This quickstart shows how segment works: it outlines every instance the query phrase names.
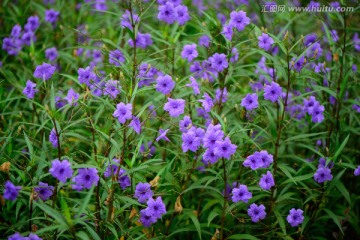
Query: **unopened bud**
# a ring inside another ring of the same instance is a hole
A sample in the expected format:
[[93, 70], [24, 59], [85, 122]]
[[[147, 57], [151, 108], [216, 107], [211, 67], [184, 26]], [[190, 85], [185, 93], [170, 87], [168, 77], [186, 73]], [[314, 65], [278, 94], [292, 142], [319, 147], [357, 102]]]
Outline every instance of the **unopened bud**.
[[11, 162], [4, 162], [0, 167], [0, 171], [5, 172], [9, 172], [11, 164], [9, 163]]
[[150, 180], [150, 185], [153, 187], [157, 187], [159, 182], [160, 177], [158, 176], [156, 176], [151, 182]]
[[175, 201], [175, 205], [174, 209], [175, 207], [175, 212], [180, 212], [178, 213], [182, 212], [183, 208], [181, 204], [181, 198], [182, 197], [178, 196], [176, 202]]

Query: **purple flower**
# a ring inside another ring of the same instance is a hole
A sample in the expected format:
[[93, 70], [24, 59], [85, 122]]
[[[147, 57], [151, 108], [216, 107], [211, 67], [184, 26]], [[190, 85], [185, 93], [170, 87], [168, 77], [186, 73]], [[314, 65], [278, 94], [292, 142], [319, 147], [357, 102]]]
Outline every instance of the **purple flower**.
[[167, 75], [163, 76], [160, 76], [156, 79], [156, 83], [157, 82], [155, 87], [157, 91], [162, 93], [164, 94], [168, 94], [173, 90], [175, 86], [175, 82], [172, 80], [171, 76]]
[[123, 124], [128, 120], [132, 118], [132, 105], [130, 103], [125, 105], [125, 104], [121, 102], [122, 103], [117, 104], [116, 109], [113, 114], [113, 118], [114, 117], [118, 118], [118, 121], [122, 124]]
[[249, 24], [251, 19], [246, 16], [246, 12], [242, 11], [236, 12], [237, 11], [232, 11], [230, 15], [229, 27], [230, 25], [232, 28], [236, 28], [239, 32], [240, 31], [244, 30], [245, 26]]
[[258, 41], [258, 46], [263, 49], [267, 51], [271, 49], [271, 45], [275, 42], [274, 41], [268, 34], [264, 33], [262, 33], [262, 35], [258, 37], [259, 43]]
[[181, 99], [176, 99], [168, 98], [168, 102], [164, 105], [164, 110], [168, 112], [171, 117], [177, 117], [184, 113], [185, 104], [185, 100]]
[[23, 44], [29, 46], [31, 45], [31, 43], [36, 41], [36, 37], [34, 33], [35, 32], [28, 31], [30, 32], [26, 32], [22, 35], [21, 39]]
[[279, 84], [275, 82], [271, 82], [271, 84], [270, 85], [266, 85], [264, 89], [264, 99], [266, 100], [270, 100], [272, 102], [276, 102], [282, 94], [282, 89]]
[[[136, 46], [141, 47], [139, 48], [145, 49], [149, 46], [153, 44], [153, 42], [149, 33], [143, 34], [139, 32], [138, 33], [136, 37], [135, 42]], [[134, 47], [134, 43], [133, 39], [130, 39], [128, 42], [128, 44], [132, 47]]]
[[104, 95], [108, 95], [111, 97], [109, 98], [115, 99], [120, 93], [119, 89], [121, 89], [119, 81], [115, 80], [108, 80], [105, 84]]
[[246, 107], [244, 108], [248, 111], [250, 111], [257, 108], [258, 106], [258, 97], [256, 93], [250, 94], [251, 93], [247, 94], [245, 98], [242, 99], [241, 106]]
[[58, 17], [60, 13], [52, 9], [50, 9], [45, 11], [45, 21], [46, 21], [50, 23], [51, 23], [54, 27], [58, 19]]
[[257, 154], [253, 154], [253, 155], [248, 156], [243, 163], [243, 164], [245, 167], [249, 167], [253, 170], [255, 170], [261, 167], [262, 165], [262, 163], [261, 163], [259, 158], [255, 155]]
[[315, 43], [310, 46], [309, 47], [306, 53], [306, 56], [309, 58], [317, 58], [322, 55], [323, 50], [322, 49], [320, 43], [317, 42]]
[[45, 50], [45, 55], [48, 60], [51, 61], [51, 62], [56, 60], [58, 56], [58, 53], [56, 48], [54, 47], [50, 48]]
[[307, 48], [308, 47], [314, 43], [315, 43], [317, 39], [317, 35], [315, 34], [309, 34], [305, 36], [304, 39], [304, 44]]
[[38, 92], [37, 88], [36, 90], [35, 88], [37, 84], [33, 83], [32, 81], [28, 80], [26, 84], [26, 87], [24, 88], [22, 93], [28, 97], [26, 98], [33, 99], [34, 97], [36, 92]]
[[261, 204], [259, 206], [254, 203], [252, 204], [251, 204], [248, 210], [248, 214], [251, 218], [253, 222], [257, 222], [265, 218], [266, 214], [265, 210], [265, 206]]
[[191, 150], [192, 152], [196, 152], [199, 148], [201, 144], [201, 139], [197, 137], [195, 131], [194, 133], [193, 128], [187, 132], [182, 134], [182, 139], [183, 143], [182, 144], [182, 148], [183, 152], [188, 152], [186, 151]]
[[166, 135], [169, 130], [170, 129], [163, 130], [165, 129], [159, 129], [159, 135], [156, 139], [157, 143], [158, 142], [162, 139], [166, 141], [170, 141], [167, 137]]
[[327, 160], [321, 157], [319, 160], [319, 163], [317, 167], [320, 168], [330, 168], [330, 169], [334, 167], [334, 163], [333, 161], [329, 161], [328, 165], [327, 163], [326, 165], [327, 161]]
[[132, 127], [137, 134], [140, 134], [141, 130], [141, 126], [140, 119], [138, 117], [134, 116], [133, 115], [132, 120], [129, 125], [131, 127]]
[[73, 173], [70, 162], [66, 159], [65, 159], [62, 161], [56, 159], [52, 161], [52, 165], [49, 171], [52, 176], [56, 178], [60, 181], [64, 183], [66, 182], [67, 178], [71, 178]]
[[182, 51], [181, 55], [183, 59], [187, 59], [190, 63], [191, 62], [198, 56], [198, 51], [197, 53], [196, 46], [197, 48], [196, 44], [187, 44], [189, 45], [185, 45]]
[[204, 35], [200, 37], [199, 40], [199, 46], [203, 46], [207, 48], [210, 46], [210, 40], [211, 40], [209, 36], [205, 35]]
[[148, 207], [146, 208], [151, 214], [155, 216], [156, 220], [157, 219], [161, 218], [162, 215], [166, 213], [166, 209], [165, 205], [162, 200], [161, 196], [157, 197], [155, 201], [153, 198], [150, 198], [147, 202]]
[[88, 67], [84, 68], [86, 69], [80, 68], [78, 70], [78, 79], [80, 83], [81, 84], [85, 83], [88, 86], [92, 85], [90, 83], [91, 80], [95, 80], [96, 76], [92, 71], [89, 65]]
[[294, 65], [295, 70], [298, 72], [300, 72], [304, 66], [304, 62], [305, 62], [304, 56], [303, 56], [298, 59], [293, 58], [295, 59], [293, 59]]
[[38, 65], [35, 70], [33, 76], [36, 78], [43, 79], [41, 80], [45, 81], [51, 78], [53, 75], [56, 69], [56, 67], [51, 65], [47, 63], [43, 63], [42, 65]]
[[355, 169], [354, 174], [356, 176], [360, 176], [360, 165]]
[[148, 199], [152, 198], [153, 194], [153, 192], [151, 189], [151, 185], [148, 183], [143, 183], [141, 182], [136, 185], [134, 197], [138, 199], [139, 203], [144, 203], [149, 200]]
[[8, 180], [5, 184], [4, 193], [3, 195], [4, 199], [13, 201], [16, 200], [19, 194], [19, 191], [23, 188], [20, 186], [15, 186], [12, 182]]
[[268, 168], [271, 164], [273, 161], [273, 155], [268, 153], [266, 150], [263, 150], [259, 152], [255, 152], [254, 155], [257, 158], [260, 165], [260, 167], [264, 168]]
[[93, 186], [97, 186], [98, 184], [99, 179], [98, 172], [96, 168], [81, 168], [78, 170], [78, 174], [77, 176], [73, 178], [73, 182], [75, 182], [76, 188], [75, 187], [76, 191], [78, 187], [83, 188], [89, 189]]
[[80, 95], [77, 93], [71, 88], [68, 91], [67, 96], [63, 99], [67, 100], [68, 104], [71, 106], [76, 106], [78, 105], [77, 101], [78, 101]]
[[9, 55], [17, 55], [19, 51], [20, 52], [22, 48], [22, 44], [23, 44], [21, 40], [16, 38], [12, 38], [14, 37], [10, 38], [4, 38], [3, 41], [2, 49], [6, 50], [7, 51]]
[[27, 32], [35, 32], [38, 28], [40, 25], [39, 17], [37, 16], [30, 16], [27, 20], [27, 22], [24, 27], [24, 28], [26, 31]]
[[331, 181], [333, 177], [331, 173], [331, 170], [328, 168], [318, 168], [315, 174], [314, 173], [314, 178], [316, 182], [321, 183], [327, 181]]
[[231, 55], [230, 62], [231, 62], [233, 63], [238, 61], [239, 57], [239, 53], [237, 49], [238, 48], [233, 47], [231, 52], [232, 56]]
[[159, 12], [157, 17], [158, 19], [167, 23], [170, 24], [174, 23], [177, 19], [177, 13], [175, 8], [173, 4], [167, 1], [165, 5], [160, 5], [159, 8]]
[[210, 112], [212, 108], [214, 105], [212, 98], [206, 93], [204, 93], [204, 100], [199, 100], [200, 103], [201, 101], [203, 108], [204, 108], [206, 112]]
[[50, 133], [49, 138], [49, 140], [52, 144], [54, 148], [57, 148], [58, 146], [58, 137], [56, 133], [55, 128], [53, 128]]
[[239, 185], [238, 187], [234, 187], [232, 190], [232, 198], [231, 198], [234, 203], [236, 203], [240, 201], [242, 201], [246, 203], [248, 202], [248, 200], [252, 198], [252, 194], [248, 189], [246, 185]]
[[322, 122], [324, 120], [324, 116], [323, 113], [325, 109], [324, 110], [324, 106], [320, 105], [317, 101], [314, 106], [309, 110], [309, 114], [312, 116], [312, 122], [317, 123]]
[[227, 100], [228, 96], [228, 92], [226, 87], [221, 90], [222, 89], [216, 89], [215, 99], [217, 103], [222, 102], [220, 103], [225, 103]]
[[144, 209], [140, 211], [140, 221], [143, 225], [145, 227], [149, 227], [153, 224], [156, 223], [157, 219], [153, 213], [148, 209]]
[[190, 20], [190, 15], [189, 15], [187, 6], [183, 5], [180, 5], [175, 8], [175, 9], [177, 17], [176, 19], [178, 22], [180, 26], [184, 25], [186, 22]]
[[270, 190], [271, 187], [275, 186], [275, 184], [273, 176], [270, 171], [267, 171], [267, 173], [262, 175], [262, 176], [259, 183], [260, 187], [265, 190]]
[[203, 139], [203, 144], [205, 148], [215, 148], [218, 141], [222, 141], [223, 136], [224, 138], [224, 133], [221, 129], [221, 126], [219, 125], [209, 125]]
[[192, 121], [190, 117], [191, 116], [184, 116], [183, 120], [181, 120], [179, 121], [179, 125], [180, 131], [184, 133], [187, 132], [192, 125]]
[[22, 236], [22, 235], [17, 232], [16, 233], [8, 237], [8, 240], [25, 240], [26, 238]]
[[42, 238], [38, 237], [36, 234], [30, 233], [28, 237], [24, 239], [29, 240], [42, 240]]
[[113, 51], [110, 51], [109, 56], [109, 63], [114, 65], [116, 66], [120, 66], [122, 65], [120, 64], [125, 62], [125, 58], [120, 50], [117, 49]]
[[214, 152], [218, 157], [222, 157], [229, 160], [234, 153], [236, 152], [237, 146], [234, 144], [232, 144], [228, 136], [224, 140], [220, 140], [216, 141], [216, 146], [215, 144]]
[[132, 21], [135, 24], [139, 22], [140, 19], [139, 19], [138, 15], [135, 14], [130, 12], [129, 10], [126, 10], [121, 19], [121, 24], [122, 28], [129, 28], [131, 30], [133, 29], [132, 25]]
[[214, 164], [219, 160], [219, 156], [214, 153], [214, 149], [210, 148], [209, 148], [204, 152], [202, 161], [205, 165]]
[[292, 208], [289, 212], [289, 215], [287, 216], [287, 220], [289, 224], [293, 227], [295, 227], [302, 223], [304, 219], [303, 212], [303, 210], [299, 209]]
[[226, 58], [226, 55], [222, 53], [223, 54], [216, 53], [208, 59], [211, 64], [211, 68], [217, 71], [217, 72], [221, 72], [228, 67], [228, 62]]
[[190, 79], [190, 84], [186, 84], [187, 87], [192, 87], [195, 95], [201, 94], [200, 93], [199, 86], [195, 78], [191, 76], [190, 75], [189, 81]]
[[39, 186], [35, 188], [34, 189], [36, 193], [37, 193], [41, 200], [42, 199], [44, 201], [48, 200], [52, 195], [54, 190], [54, 188], [53, 186], [49, 186], [47, 183], [39, 182]]
[[21, 34], [21, 26], [17, 24], [18, 25], [16, 25], [13, 27], [10, 35], [11, 35], [11, 37], [15, 38], [19, 38]]
[[226, 23], [223, 27], [223, 29], [221, 33], [222, 34], [226, 37], [225, 38], [229, 40], [230, 41], [232, 40], [233, 34], [233, 27], [229, 25], [226, 25]]

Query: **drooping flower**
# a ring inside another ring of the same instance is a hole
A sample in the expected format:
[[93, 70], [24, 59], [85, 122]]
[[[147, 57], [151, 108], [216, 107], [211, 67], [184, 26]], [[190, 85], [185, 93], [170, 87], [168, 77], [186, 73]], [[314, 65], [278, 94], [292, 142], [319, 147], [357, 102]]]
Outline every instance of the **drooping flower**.
[[131, 30], [133, 29], [132, 24], [133, 23], [135, 24], [139, 22], [140, 19], [139, 16], [133, 13], [128, 10], [126, 10], [124, 14], [122, 16], [121, 20], [121, 24], [122, 28], [129, 28]]
[[221, 158], [222, 157], [229, 160], [234, 153], [236, 152], [237, 146], [234, 144], [232, 144], [229, 137], [227, 137], [223, 140], [220, 140], [216, 141], [216, 144], [214, 149], [214, 153]]
[[215, 99], [217, 103], [222, 102], [220, 103], [225, 103], [227, 100], [228, 96], [228, 92], [226, 87], [222, 89], [216, 89], [215, 95]]
[[160, 76], [156, 79], [156, 83], [157, 82], [155, 87], [157, 91], [162, 93], [164, 94], [168, 94], [173, 90], [175, 86], [175, 82], [172, 80], [171, 76], [167, 75], [163, 76]]
[[248, 189], [246, 185], [239, 185], [238, 187], [234, 187], [232, 190], [232, 201], [235, 203], [242, 201], [246, 203], [248, 202], [248, 200], [252, 198], [252, 194]]
[[262, 33], [262, 35], [258, 37], [259, 43], [258, 41], [258, 46], [263, 49], [267, 51], [271, 49], [271, 45], [275, 42], [274, 41], [268, 34], [264, 33]]
[[48, 200], [52, 195], [54, 190], [54, 188], [53, 186], [49, 186], [47, 183], [39, 182], [39, 183], [38, 187], [34, 188], [35, 192], [37, 193], [41, 200], [42, 199], [44, 201]]
[[105, 84], [104, 95], [108, 95], [111, 97], [109, 98], [115, 99], [120, 93], [119, 89], [121, 89], [120, 82], [117, 80], [108, 80]]
[[147, 202], [148, 207], [146, 209], [152, 213], [155, 217], [157, 219], [161, 218], [162, 215], [166, 213], [166, 209], [165, 205], [162, 200], [161, 196], [157, 197], [155, 201], [153, 198], [150, 198]]
[[128, 120], [132, 118], [132, 104], [125, 104], [121, 102], [122, 103], [117, 104], [116, 109], [113, 114], [113, 118], [114, 117], [118, 118], [118, 121], [122, 124], [123, 124]]
[[56, 178], [60, 181], [64, 183], [65, 183], [67, 179], [72, 177], [73, 171], [71, 167], [71, 163], [66, 159], [65, 159], [61, 161], [57, 159], [56, 159], [52, 161], [52, 165], [49, 171], [52, 176]]
[[168, 98], [168, 102], [164, 105], [164, 110], [168, 112], [171, 117], [177, 117], [184, 113], [185, 104], [185, 100], [181, 99], [176, 99]]
[[239, 57], [239, 53], [236, 47], [234, 47], [233, 49], [232, 47], [230, 62], [234, 63], [238, 61]]
[[250, 22], [250, 17], [249, 19], [246, 15], [246, 12], [242, 11], [237, 11], [239, 12], [233, 11], [232, 11], [230, 15], [229, 27], [230, 25], [232, 28], [236, 28], [239, 31], [243, 31], [246, 25], [247, 26]]
[[22, 37], [21, 38], [23, 44], [28, 46], [32, 45], [30, 44], [36, 41], [36, 37], [34, 33], [35, 32], [28, 31], [30, 32], [27, 32], [23, 33]]
[[295, 227], [302, 223], [304, 219], [303, 212], [303, 210], [299, 209], [292, 208], [289, 212], [289, 215], [287, 216], [287, 220], [289, 224], [293, 227]]
[[187, 44], [189, 45], [185, 45], [181, 53], [181, 57], [184, 59], [186, 59], [190, 62], [192, 62], [198, 55], [198, 53], [196, 49], [196, 44]]
[[77, 101], [78, 101], [80, 95], [77, 93], [71, 88], [68, 91], [67, 96], [63, 98], [67, 101], [70, 106], [76, 106], [78, 105]]
[[34, 83], [30, 80], [28, 80], [26, 84], [25, 88], [24, 88], [22, 93], [25, 95], [26, 95], [27, 98], [32, 99], [34, 98], [36, 92], [38, 92], [37, 88], [36, 90], [35, 88], [37, 84]]
[[195, 78], [191, 76], [190, 75], [189, 81], [190, 79], [190, 84], [186, 84], [187, 87], [191, 87], [193, 90], [195, 95], [201, 94], [200, 93], [199, 86]]
[[151, 189], [151, 185], [148, 183], [143, 183], [141, 182], [136, 185], [134, 197], [136, 197], [140, 203], [144, 203], [149, 200], [148, 199], [152, 198], [153, 194], [153, 191]]
[[109, 63], [114, 65], [116, 66], [120, 66], [122, 65], [120, 64], [125, 62], [125, 58], [123, 54], [120, 50], [116, 49], [117, 50], [110, 51], [109, 56]]
[[259, 183], [260, 187], [265, 190], [270, 190], [271, 187], [275, 186], [275, 184], [273, 176], [270, 171], [267, 171], [267, 173], [262, 175], [262, 176]]
[[140, 134], [141, 130], [141, 123], [139, 118], [135, 116], [134, 117], [133, 115], [132, 120], [129, 125], [131, 127], [132, 127], [137, 134]]
[[316, 182], [321, 183], [327, 181], [331, 181], [333, 177], [331, 173], [331, 170], [328, 168], [318, 168], [315, 174], [314, 173], [314, 178]]
[[56, 67], [51, 65], [52, 64], [44, 63], [42, 65], [38, 65], [35, 70], [33, 76], [36, 78], [43, 79], [41, 80], [45, 81], [51, 78], [53, 75], [56, 69]]
[[54, 47], [50, 48], [49, 48], [45, 50], [45, 55], [47, 59], [51, 62], [55, 61], [57, 59], [58, 55], [57, 49]]
[[230, 41], [232, 40], [233, 34], [233, 27], [227, 24], [226, 23], [223, 27], [223, 29], [221, 33], [225, 36], [225, 38], [229, 40]]
[[129, 39], [128, 44], [132, 47], [134, 47], [134, 45], [143, 49], [145, 49], [149, 46], [153, 44], [153, 42], [149, 33], [144, 34], [140, 32], [139, 31], [136, 37], [135, 42], [135, 44], [133, 40], [134, 39]]
[[241, 106], [246, 107], [244, 108], [248, 111], [250, 111], [257, 108], [258, 106], [258, 97], [256, 93], [250, 94], [250, 93], [246, 95], [245, 98], [242, 99]]
[[254, 203], [252, 204], [251, 204], [248, 210], [248, 214], [251, 218], [253, 222], [257, 222], [265, 218], [266, 214], [265, 210], [265, 206], [261, 204], [262, 205], [257, 205]]
[[159, 129], [159, 135], [156, 139], [157, 143], [158, 142], [162, 139], [166, 141], [170, 141], [167, 137], [166, 135], [169, 130], [170, 129], [163, 130], [165, 129]]
[[19, 191], [23, 188], [20, 186], [15, 186], [12, 182], [8, 180], [5, 184], [4, 187], [4, 193], [3, 195], [4, 199], [14, 201], [16, 200], [19, 194]]
[[59, 141], [55, 128], [53, 128], [50, 133], [49, 138], [49, 140], [52, 144], [54, 148], [57, 148], [58, 146], [58, 141]]
[[97, 186], [98, 184], [99, 179], [98, 172], [96, 168], [81, 168], [79, 169], [78, 170], [78, 174], [75, 178], [74, 176], [73, 182], [75, 182], [75, 185], [80, 186], [84, 188], [89, 189], [93, 186]]
[[264, 89], [264, 99], [266, 100], [270, 100], [272, 102], [276, 102], [282, 94], [282, 89], [279, 84], [275, 82], [271, 82], [270, 85], [266, 85]]
[[305, 60], [304, 56], [303, 56], [298, 59], [293, 58], [295, 59], [293, 59], [294, 65], [294, 69], [298, 72], [299, 72], [303, 69], [305, 61]]

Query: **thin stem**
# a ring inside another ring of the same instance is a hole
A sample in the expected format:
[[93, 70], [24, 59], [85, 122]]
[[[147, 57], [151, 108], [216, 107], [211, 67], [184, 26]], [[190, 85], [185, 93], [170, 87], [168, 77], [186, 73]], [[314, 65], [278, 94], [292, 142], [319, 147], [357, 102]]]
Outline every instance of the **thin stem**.
[[221, 220], [221, 226], [220, 235], [222, 240], [225, 239], [224, 236], [224, 228], [225, 218], [225, 214], [227, 199], [226, 189], [227, 185], [226, 165], [226, 164], [225, 160], [226, 159], [222, 158], [223, 170], [224, 188], [224, 193], [223, 197], [224, 197]]

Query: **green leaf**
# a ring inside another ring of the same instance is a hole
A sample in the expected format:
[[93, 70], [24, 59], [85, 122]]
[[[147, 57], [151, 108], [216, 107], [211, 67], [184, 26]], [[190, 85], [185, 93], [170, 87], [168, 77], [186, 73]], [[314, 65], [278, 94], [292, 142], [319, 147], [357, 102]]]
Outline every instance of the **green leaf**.
[[345, 139], [337, 150], [333, 157], [333, 159], [335, 162], [337, 158], [340, 154], [346, 145], [350, 137], [350, 132]]
[[62, 225], [62, 228], [68, 229], [68, 225], [66, 221], [66, 220], [61, 213], [54, 209], [49, 206], [43, 202], [37, 202], [33, 201], [34, 205], [38, 207], [44, 211], [45, 213], [53, 218], [59, 223]]
[[286, 234], [286, 228], [284, 220], [280, 213], [276, 210], [275, 209], [274, 213], [277, 219], [281, 229], [283, 232], [285, 236]]
[[219, 216], [219, 215], [214, 209], [208, 216], [207, 221], [208, 219], [208, 227], [212, 221], [215, 217]]
[[67, 222], [70, 227], [74, 225], [73, 224], [71, 216], [70, 210], [67, 203], [65, 199], [65, 194], [64, 190], [60, 190], [59, 192], [61, 197], [60, 198], [61, 208]]
[[339, 229], [344, 236], [344, 233], [339, 219], [338, 216], [335, 215], [331, 210], [323, 208], [325, 209], [323, 209], [327, 214], [334, 222], [339, 228]]
[[199, 221], [195, 215], [192, 211], [185, 211], [185, 212], [191, 219], [194, 224], [195, 227], [199, 236], [200, 240], [202, 239], [201, 233], [201, 229]]
[[237, 234], [233, 235], [227, 238], [230, 239], [237, 239], [241, 240], [239, 239], [254, 240], [260, 240], [260, 239], [256, 237], [249, 234]]

